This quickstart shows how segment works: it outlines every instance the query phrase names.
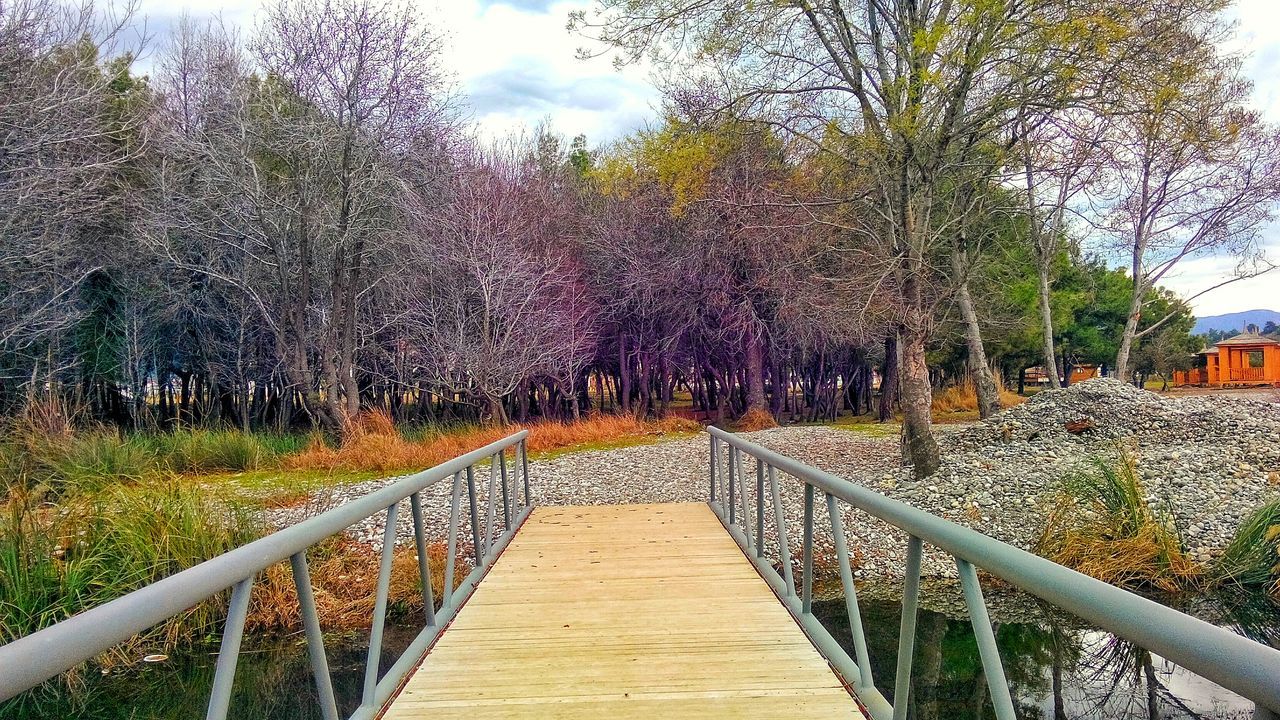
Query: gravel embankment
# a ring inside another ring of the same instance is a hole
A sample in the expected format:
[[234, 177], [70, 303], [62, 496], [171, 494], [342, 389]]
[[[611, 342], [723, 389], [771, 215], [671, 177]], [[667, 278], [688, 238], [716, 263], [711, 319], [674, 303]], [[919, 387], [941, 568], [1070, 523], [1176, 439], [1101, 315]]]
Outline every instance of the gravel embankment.
[[[944, 426], [939, 437], [945, 460], [939, 473], [918, 482], [900, 465], [898, 438], [823, 426], [788, 427], [743, 434], [749, 440], [1020, 547], [1032, 544], [1055, 500], [1061, 476], [1099, 454], [1114, 454], [1121, 445], [1134, 451], [1150, 497], [1173, 508], [1193, 553], [1206, 560], [1225, 545], [1243, 517], [1267, 499], [1280, 495], [1280, 404], [1258, 400], [1208, 396], [1166, 398], [1111, 380], [1090, 380], [1063, 391], [1045, 392], [987, 421], [960, 428]], [[544, 504], [644, 503], [705, 500], [707, 491], [707, 439], [703, 436], [618, 449], [578, 452], [530, 462], [534, 500]], [[845, 506], [844, 525], [862, 577], [900, 578], [906, 539], [902, 532]], [[273, 511], [271, 520], [281, 525], [354, 498], [395, 480], [390, 478], [320, 492], [304, 507]], [[443, 483], [423, 493], [429, 538], [442, 539], [448, 524], [450, 484]], [[799, 553], [803, 499], [801, 483], [784, 476], [781, 487], [792, 555]], [[381, 514], [352, 528], [351, 535], [364, 542], [379, 543], [385, 519]], [[821, 555], [831, 556], [831, 537], [825, 509], [819, 502], [815, 543]], [[926, 552], [925, 575], [954, 575], [953, 561], [937, 552]], [[412, 542], [407, 503], [396, 526], [400, 542]], [[483, 524], [488, 464], [476, 472]], [[463, 546], [470, 535], [465, 490], [461, 513]], [[748, 461], [748, 494], [754, 504], [754, 464]], [[1064, 427], [1079, 420], [1094, 427], [1075, 434]], [[769, 510], [766, 537], [775, 537]]]

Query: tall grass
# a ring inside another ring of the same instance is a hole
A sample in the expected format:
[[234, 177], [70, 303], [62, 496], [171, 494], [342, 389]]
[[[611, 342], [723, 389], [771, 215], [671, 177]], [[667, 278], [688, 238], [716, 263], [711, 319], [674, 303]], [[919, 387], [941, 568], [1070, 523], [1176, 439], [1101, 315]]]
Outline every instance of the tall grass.
[[1275, 499], [1258, 508], [1245, 519], [1237, 530], [1228, 546], [1210, 569], [1210, 575], [1214, 582], [1264, 587], [1273, 595], [1280, 595], [1280, 499]]
[[1036, 545], [1037, 552], [1048, 559], [1117, 586], [1131, 588], [1154, 588], [1166, 591], [1175, 591], [1197, 585], [1200, 569], [1186, 554], [1170, 512], [1149, 502], [1131, 454], [1121, 451], [1115, 459], [1096, 458], [1090, 466], [1065, 477], [1057, 508], [1050, 514], [1045, 528]]
[[[65, 496], [57, 506], [41, 502], [34, 491], [11, 487], [0, 523], [0, 642], [5, 642], [33, 632], [232, 549], [262, 534], [248, 511], [212, 497], [192, 485], [165, 478], [152, 478], [133, 485], [112, 485]], [[118, 652], [128, 655], [136, 643], [156, 643], [166, 648], [204, 635], [221, 620], [224, 608], [222, 599], [200, 605], [150, 631]]]
[[[976, 412], [978, 408], [976, 387], [972, 379], [967, 378], [962, 382], [951, 385], [935, 392], [932, 397], [932, 411], [936, 414], [942, 415], [969, 412]], [[1004, 388], [1003, 384], [997, 375], [997, 383], [1001, 408], [1008, 408], [1024, 403], [1028, 399]]]
[[[401, 471], [430, 467], [510, 435], [516, 428], [497, 426], [471, 426], [449, 429], [434, 428], [420, 429], [410, 435], [402, 434], [386, 416], [380, 413], [365, 413], [350, 424], [336, 448], [317, 436], [302, 452], [284, 458], [284, 467], [303, 470], [356, 470]], [[647, 422], [629, 416], [598, 415], [571, 423], [547, 421], [529, 425], [528, 447], [531, 453], [547, 452], [572, 447], [612, 443], [668, 433], [699, 430], [701, 426], [693, 421], [681, 419]]]

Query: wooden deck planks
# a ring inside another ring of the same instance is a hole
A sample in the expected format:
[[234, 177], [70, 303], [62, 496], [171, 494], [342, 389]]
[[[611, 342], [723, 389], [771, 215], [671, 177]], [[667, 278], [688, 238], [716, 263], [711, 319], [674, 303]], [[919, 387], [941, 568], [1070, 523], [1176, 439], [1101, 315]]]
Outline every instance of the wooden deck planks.
[[428, 718], [682, 718], [863, 717], [858, 706], [705, 504], [679, 504], [537, 508], [383, 716], [389, 720]]

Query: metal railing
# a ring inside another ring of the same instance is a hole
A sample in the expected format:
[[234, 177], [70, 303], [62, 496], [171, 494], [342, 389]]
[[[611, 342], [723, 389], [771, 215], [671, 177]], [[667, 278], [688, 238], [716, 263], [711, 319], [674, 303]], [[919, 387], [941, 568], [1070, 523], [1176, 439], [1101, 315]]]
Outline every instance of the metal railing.
[[[262, 571], [285, 560], [291, 563], [321, 714], [325, 720], [336, 720], [339, 716], [307, 562], [307, 549], [382, 511], [386, 513], [369, 644], [360, 705], [350, 718], [363, 720], [375, 717], [472, 592], [532, 509], [525, 430], [447, 462], [405, 478], [358, 499], [308, 519], [13, 642], [0, 647], [0, 702], [38, 685], [230, 588], [231, 594], [206, 715], [207, 720], [223, 720], [227, 714], [254, 579]], [[399, 508], [408, 498], [425, 610], [424, 628], [382, 678], [378, 680]], [[448, 479], [452, 480], [442, 603], [436, 611], [420, 493]], [[461, 495], [465, 483], [468, 499], [474, 569], [455, 589], [453, 581], [458, 560]], [[477, 498], [475, 466], [488, 460], [490, 468], [486, 498]], [[506, 451], [514, 450], [509, 473]]]
[[[976, 571], [980, 569], [1124, 639], [1153, 652], [1256, 703], [1254, 718], [1277, 718], [1280, 707], [1280, 651], [1100, 581], [757, 445], [716, 427], [710, 427], [709, 505], [829, 662], [846, 678], [875, 720], [902, 720], [907, 717], [924, 542], [953, 556], [997, 719], [1015, 720], [1015, 710]], [[842, 501], [905, 532], [908, 536], [897, 662], [892, 706], [874, 686], [841, 513]], [[827, 509], [856, 658], [850, 656], [812, 613], [815, 507], [818, 491]], [[778, 475], [780, 471], [805, 483], [800, 587], [797, 591]], [[780, 574], [766, 554], [765, 517], [771, 511], [773, 519]], [[755, 503], [750, 503], [743, 455], [755, 459]]]

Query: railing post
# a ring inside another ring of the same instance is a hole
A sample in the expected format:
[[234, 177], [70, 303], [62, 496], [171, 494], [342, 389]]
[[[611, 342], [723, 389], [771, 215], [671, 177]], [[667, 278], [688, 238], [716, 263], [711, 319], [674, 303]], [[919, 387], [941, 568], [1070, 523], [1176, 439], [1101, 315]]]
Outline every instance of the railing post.
[[922, 557], [922, 539], [913, 535], [909, 537], [904, 578], [904, 593], [900, 629], [893, 709], [893, 720], [905, 720], [908, 708], [918, 606]]
[[338, 720], [338, 712], [321, 629], [308, 568], [305, 551], [292, 555], [290, 559], [308, 648], [309, 657], [323, 720]]
[[461, 480], [461, 473], [455, 473], [452, 491], [450, 515], [448, 532], [446, 562], [442, 586], [442, 603], [452, 607], [453, 603], [455, 570], [457, 549], [457, 538], [460, 510]]
[[473, 554], [476, 567], [481, 566], [483, 549], [481, 544], [478, 503], [474, 469], [474, 465], [470, 465], [466, 468], [469, 502], [469, 513], [473, 544]]
[[814, 487], [805, 481], [804, 496], [803, 560], [802, 614], [812, 614], [812, 593], [814, 565], [813, 549]]
[[771, 464], [767, 469], [767, 474], [774, 507], [776, 529], [779, 542], [779, 552], [785, 581], [789, 596], [795, 597], [796, 593], [784, 515], [776, 469]]
[[824, 493], [828, 513], [833, 534], [833, 542], [835, 547], [848, 618], [854, 643], [855, 655], [859, 670], [859, 686], [865, 688], [874, 687], [865, 633], [852, 572], [851, 562], [837, 499], [829, 493]]
[[[748, 504], [747, 486], [743, 469], [741, 451], [736, 451], [735, 460], [742, 528], [747, 547], [748, 556], [753, 551], [751, 525]], [[761, 544], [764, 538], [757, 536], [756, 541]]]
[[501, 475], [501, 487], [503, 510], [503, 524], [504, 532], [509, 532], [511, 528], [511, 510], [509, 488], [507, 464], [504, 449], [496, 456], [499, 462]]
[[1003, 668], [991, 623], [974, 566], [965, 559], [955, 558], [966, 603], [975, 635], [994, 710], [998, 720], [1017, 720], [1007, 680]]
[[764, 544], [764, 483], [765, 463], [757, 457], [756, 462], [756, 536], [759, 540], [756, 545], [756, 554], [758, 558], [763, 558], [765, 553]]
[[497, 460], [496, 455], [490, 457], [490, 469], [488, 486], [484, 544], [484, 555], [486, 558], [493, 543], [495, 522], [497, 486]]
[[375, 602], [363, 688], [361, 707], [372, 707], [374, 700], [382, 646], [382, 641], [389, 591], [389, 585], [394, 553], [396, 534], [396, 524], [399, 502], [388, 507], [386, 519]]
[[710, 436], [709, 465], [709, 501], [714, 503], [717, 499], [717, 483], [718, 461], [718, 439], [713, 435]]
[[529, 466], [527, 450], [527, 438], [522, 438], [519, 442], [520, 459], [522, 470], [522, 477], [526, 507], [531, 506], [533, 502], [531, 496], [530, 485]]
[[724, 459], [724, 483], [728, 488], [728, 520], [728, 524], [732, 525], [737, 519], [737, 515], [736, 504], [737, 500], [735, 487], [737, 483], [737, 479], [733, 476], [733, 466], [737, 465], [737, 462], [733, 461], [737, 455], [737, 448], [733, 447], [733, 443], [726, 443], [728, 452], [726, 452]]
[[214, 680], [205, 720], [226, 720], [238, 659], [254, 578], [251, 576], [235, 584], [232, 595], [217, 659]]
[[[426, 625], [431, 627], [436, 624], [433, 592], [431, 584], [430, 565], [425, 536], [420, 494], [416, 492], [410, 495], [410, 505], [414, 531], [415, 547], [417, 555], [420, 577], [422, 583]], [[453, 494], [453, 509], [455, 520], [457, 511], [460, 475], [455, 472]], [[449, 554], [452, 555], [452, 547]]]

